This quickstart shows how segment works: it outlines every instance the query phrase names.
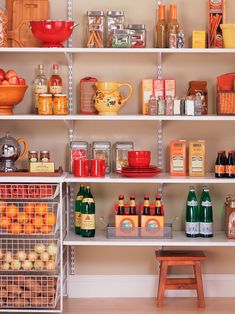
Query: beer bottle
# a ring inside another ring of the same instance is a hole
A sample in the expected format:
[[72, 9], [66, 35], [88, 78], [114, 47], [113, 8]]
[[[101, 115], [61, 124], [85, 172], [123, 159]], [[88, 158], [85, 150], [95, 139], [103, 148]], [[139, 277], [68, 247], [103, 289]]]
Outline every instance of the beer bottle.
[[226, 175], [226, 167], [227, 163], [226, 152], [224, 151], [219, 151], [218, 154], [215, 166], [215, 177], [218, 178], [224, 178]]
[[234, 153], [235, 152], [232, 151], [228, 152], [228, 156], [226, 170], [226, 177], [230, 178], [234, 178], [235, 176], [235, 168], [234, 157]]
[[148, 215], [149, 217], [150, 213], [150, 205], [149, 196], [145, 196], [144, 198], [144, 202], [143, 215]]
[[117, 216], [118, 215], [125, 215], [125, 210], [124, 201], [124, 197], [123, 195], [119, 195], [118, 208]]
[[129, 214], [132, 215], [136, 215], [136, 207], [135, 196], [130, 196], [130, 205]]
[[88, 185], [82, 201], [81, 212], [81, 236], [84, 237], [94, 237], [95, 235], [95, 204], [94, 199], [89, 186]]
[[213, 236], [213, 212], [210, 194], [209, 193], [209, 189], [208, 187], [204, 187], [204, 189], [202, 193], [202, 200], [200, 206], [200, 236], [204, 238], [214, 237]]
[[162, 216], [162, 207], [161, 200], [161, 196], [156, 195], [158, 196], [156, 196], [155, 211], [155, 215], [158, 216]]
[[199, 216], [198, 203], [197, 198], [195, 193], [195, 189], [194, 187], [190, 187], [186, 204], [186, 236], [189, 237], [196, 238], [194, 237], [199, 237], [199, 226], [200, 228]]
[[82, 184], [81, 183], [79, 192], [77, 194], [75, 202], [75, 233], [79, 235], [81, 234], [81, 211], [82, 201], [85, 191], [84, 185]]

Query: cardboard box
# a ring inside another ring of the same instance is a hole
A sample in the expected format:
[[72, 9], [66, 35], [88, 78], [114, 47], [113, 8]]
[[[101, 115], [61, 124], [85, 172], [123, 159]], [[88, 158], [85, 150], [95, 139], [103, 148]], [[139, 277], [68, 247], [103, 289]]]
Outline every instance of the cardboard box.
[[35, 172], [33, 173], [42, 172], [55, 172], [55, 166], [54, 162], [30, 162], [29, 165], [29, 172]]
[[162, 79], [144, 79], [146, 80], [142, 80], [142, 112], [144, 115], [148, 115], [148, 111], [149, 101], [151, 95], [155, 95], [156, 98], [160, 97], [164, 97], [164, 80]]
[[165, 98], [171, 96], [169, 97], [175, 98], [176, 94], [176, 80], [174, 79], [165, 79], [164, 82]]
[[184, 140], [181, 140], [177, 141], [172, 141], [170, 144], [170, 175], [173, 176], [186, 176], [186, 141]]
[[197, 177], [201, 177], [205, 176], [205, 169], [206, 165], [205, 154], [205, 141], [194, 141], [189, 143], [189, 176]]
[[137, 215], [115, 215], [115, 222], [116, 232], [116, 236], [121, 236], [125, 237], [126, 236], [131, 237], [129, 236], [137, 237], [138, 235], [138, 230], [139, 216]]
[[206, 48], [206, 31], [193, 31], [192, 38], [192, 48]]
[[164, 216], [149, 216], [141, 215], [141, 236], [146, 237], [150, 237], [154, 236], [159, 237], [163, 237], [164, 233]]

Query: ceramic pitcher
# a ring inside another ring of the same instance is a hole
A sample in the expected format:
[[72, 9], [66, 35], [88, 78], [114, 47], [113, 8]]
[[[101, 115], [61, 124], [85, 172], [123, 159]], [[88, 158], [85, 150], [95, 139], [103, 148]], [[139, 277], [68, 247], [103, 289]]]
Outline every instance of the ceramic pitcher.
[[[101, 116], [102, 115], [116, 115], [118, 112], [129, 99], [131, 97], [133, 90], [132, 86], [128, 83], [110, 82], [97, 82], [95, 85], [97, 90], [94, 96], [94, 103], [95, 107]], [[120, 87], [122, 87], [125, 86], [129, 87], [130, 91], [129, 95], [125, 98], [123, 98], [122, 94], [121, 96]]]

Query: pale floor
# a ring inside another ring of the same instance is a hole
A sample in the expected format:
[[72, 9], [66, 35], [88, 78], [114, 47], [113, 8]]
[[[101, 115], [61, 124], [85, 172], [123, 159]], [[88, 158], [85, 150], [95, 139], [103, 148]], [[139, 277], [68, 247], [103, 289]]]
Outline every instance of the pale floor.
[[158, 313], [169, 314], [193, 314], [197, 313], [210, 314], [235, 314], [235, 298], [206, 298], [206, 309], [201, 309], [197, 307], [196, 299], [188, 298], [169, 298], [165, 299], [165, 306], [160, 309], [156, 307], [156, 299], [144, 299], [133, 298], [131, 299], [65, 299], [64, 310], [63, 314], [133, 314], [154, 314]]

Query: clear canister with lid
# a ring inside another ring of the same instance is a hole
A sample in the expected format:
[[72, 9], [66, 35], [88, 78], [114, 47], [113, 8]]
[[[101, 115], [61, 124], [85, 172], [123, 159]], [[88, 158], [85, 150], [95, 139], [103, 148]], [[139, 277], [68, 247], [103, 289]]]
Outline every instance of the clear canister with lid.
[[97, 141], [92, 143], [92, 159], [101, 159], [105, 160], [106, 168], [106, 173], [110, 173], [111, 171], [111, 144], [110, 142], [102, 141]]
[[109, 49], [112, 45], [113, 30], [123, 30], [124, 28], [125, 17], [123, 11], [108, 11], [107, 14], [107, 19], [106, 21], [107, 25], [106, 30], [107, 28], [107, 40], [106, 45]]
[[84, 141], [71, 141], [70, 144], [70, 162], [69, 169], [72, 174], [73, 172], [73, 166], [74, 160], [80, 159], [84, 160], [89, 159], [89, 149], [88, 142]]
[[104, 12], [102, 11], [89, 11], [87, 12], [88, 24], [88, 32], [87, 47], [90, 48], [103, 48], [104, 46], [104, 20], [105, 22], [104, 16]]
[[129, 24], [128, 27], [130, 33], [131, 41], [131, 48], [145, 48], [146, 46], [146, 31], [145, 24]]
[[125, 29], [121, 30], [115, 30], [113, 31], [112, 40], [112, 48], [130, 48], [131, 46], [131, 38], [130, 33], [128, 29]]
[[122, 169], [122, 167], [127, 166], [128, 166], [128, 151], [134, 150], [134, 143], [132, 142], [116, 142], [114, 145], [114, 156], [115, 154], [114, 161], [114, 171], [120, 173]]

